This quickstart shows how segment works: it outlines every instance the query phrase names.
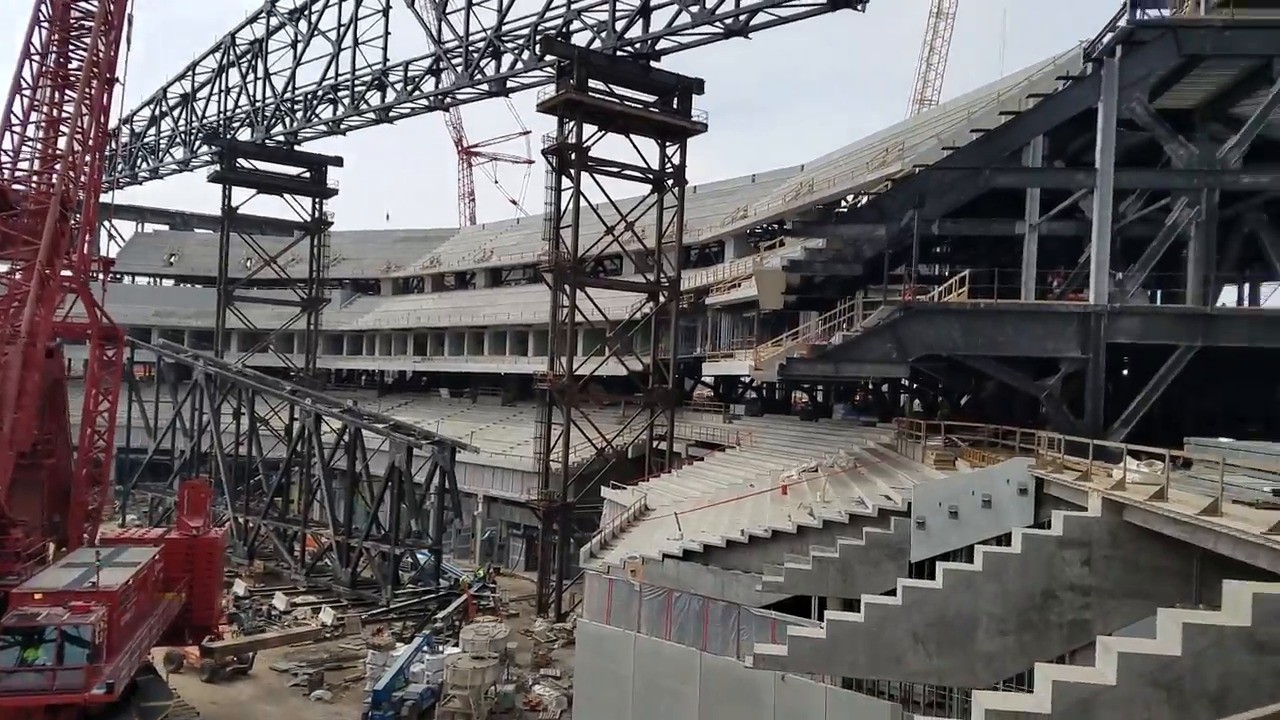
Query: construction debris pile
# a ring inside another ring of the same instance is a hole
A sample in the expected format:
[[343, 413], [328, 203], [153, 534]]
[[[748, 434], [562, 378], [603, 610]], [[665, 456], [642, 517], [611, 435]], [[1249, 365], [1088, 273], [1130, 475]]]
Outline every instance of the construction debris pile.
[[565, 665], [552, 657], [552, 649], [572, 646], [572, 627], [540, 622], [538, 631], [520, 633], [533, 640], [534, 647], [528, 650], [513, 635], [511, 627], [497, 616], [481, 616], [460, 628], [456, 644], [438, 643], [428, 632], [393, 647], [370, 647], [365, 658], [365, 693], [362, 717], [368, 720], [388, 720], [405, 717], [418, 717], [414, 713], [433, 706], [438, 720], [501, 720], [550, 719], [561, 718], [571, 705], [571, 683]]
[[250, 638], [299, 637], [306, 642], [260, 645], [284, 649], [270, 656], [269, 668], [288, 677], [286, 685], [312, 701], [354, 708], [358, 701], [362, 720], [434, 717], [443, 720], [567, 719], [572, 703], [572, 659], [574, 628], [571, 623], [557, 624], [533, 616], [529, 595], [511, 596], [500, 584], [530, 582], [517, 576], [500, 577], [489, 567], [468, 571], [446, 564], [447, 585], [391, 606], [375, 607], [320, 591], [236, 577], [228, 597], [228, 633], [242, 643]]

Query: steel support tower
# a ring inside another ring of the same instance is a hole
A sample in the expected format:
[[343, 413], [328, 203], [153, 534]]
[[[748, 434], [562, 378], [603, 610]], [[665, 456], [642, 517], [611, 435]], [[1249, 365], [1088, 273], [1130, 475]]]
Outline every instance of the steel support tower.
[[[218, 165], [207, 177], [221, 188], [214, 354], [239, 364], [256, 353], [269, 352], [296, 378], [309, 382], [316, 375], [321, 315], [328, 302], [329, 231], [333, 220], [324, 203], [339, 192], [328, 176], [330, 168], [343, 166], [343, 158], [260, 144], [223, 139], [213, 141]], [[289, 237], [261, 236], [237, 221], [244, 208], [263, 204], [264, 199], [292, 214], [297, 226]], [[248, 347], [230, 348], [229, 329], [239, 324], [252, 344]]]
[[[704, 115], [693, 108], [693, 97], [704, 93], [704, 81], [651, 67], [648, 63], [578, 47], [549, 36], [540, 40], [544, 56], [555, 58], [555, 84], [539, 95], [537, 111], [557, 118], [557, 130], [547, 138], [543, 152], [549, 167], [543, 278], [550, 289], [548, 367], [538, 381], [542, 389], [538, 437], [541, 527], [538, 560], [537, 610], [559, 619], [565, 614], [564, 595], [573, 582], [569, 554], [576, 525], [590, 513], [601, 482], [611, 478], [649, 476], [671, 467], [675, 410], [680, 396], [674, 348], [678, 323], [688, 140], [708, 130]], [[605, 257], [621, 257], [621, 275], [602, 272]], [[638, 455], [641, 467], [626, 467]]]

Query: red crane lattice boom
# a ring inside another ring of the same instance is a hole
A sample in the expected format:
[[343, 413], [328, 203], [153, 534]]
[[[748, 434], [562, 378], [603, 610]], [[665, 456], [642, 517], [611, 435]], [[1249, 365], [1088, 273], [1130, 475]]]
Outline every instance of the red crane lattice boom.
[[[533, 163], [530, 140], [531, 132], [523, 122], [509, 97], [506, 101], [508, 110], [518, 126], [518, 130], [474, 143], [469, 141], [460, 108], [455, 106], [445, 111], [445, 121], [457, 158], [458, 183], [457, 187], [458, 221], [461, 227], [477, 225], [477, 197], [475, 183], [475, 171], [479, 168], [520, 215], [529, 215], [523, 206], [523, 198], [527, 188]], [[440, 38], [444, 22], [439, 6], [432, 0], [418, 0], [418, 10], [427, 26], [428, 37]], [[500, 164], [524, 166], [525, 172], [521, 187], [516, 194], [509, 192], [499, 179], [496, 168]], [[523, 138], [525, 143], [523, 156], [508, 153], [494, 152], [492, 148]], [[447, 67], [443, 73], [445, 82], [455, 82], [459, 72]]]
[[[32, 571], [46, 542], [68, 551], [95, 540], [110, 479], [122, 362], [120, 331], [103, 309], [94, 283], [104, 277], [106, 269], [95, 248], [98, 205], [117, 64], [129, 0], [37, 0], [31, 17], [0, 126], [0, 295], [0, 576], [9, 585]], [[74, 460], [68, 442], [67, 394], [61, 343], [85, 343], [88, 353], [80, 431]]]

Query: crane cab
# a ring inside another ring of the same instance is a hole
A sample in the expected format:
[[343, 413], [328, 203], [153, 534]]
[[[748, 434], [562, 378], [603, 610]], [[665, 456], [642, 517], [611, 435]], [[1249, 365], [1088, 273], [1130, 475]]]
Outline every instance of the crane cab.
[[78, 548], [30, 578], [10, 594], [9, 610], [0, 621], [0, 717], [5, 717], [4, 707], [29, 703], [34, 696], [51, 705], [109, 703], [127, 690], [137, 669], [147, 660], [150, 649], [173, 620], [183, 602], [183, 594], [165, 590], [162, 584], [163, 572], [159, 547], [118, 547]]
[[102, 641], [106, 638], [106, 611], [100, 606], [81, 604], [63, 608], [33, 608], [16, 610], [6, 615], [0, 628], [0, 695], [43, 693], [84, 693], [99, 674], [104, 656]]

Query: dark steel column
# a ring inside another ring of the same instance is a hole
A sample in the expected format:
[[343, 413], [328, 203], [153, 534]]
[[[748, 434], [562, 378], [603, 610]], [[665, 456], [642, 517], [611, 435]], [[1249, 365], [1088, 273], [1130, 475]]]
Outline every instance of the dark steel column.
[[[1024, 301], [1037, 301], [1036, 286], [1040, 234], [1041, 200], [1041, 188], [1032, 186], [1027, 188], [1025, 198], [1024, 223], [1025, 223], [1022, 254], [1020, 285], [1020, 299]], [[1028, 167], [1043, 167], [1045, 152], [1045, 136], [1037, 136], [1024, 150], [1023, 164]]]

